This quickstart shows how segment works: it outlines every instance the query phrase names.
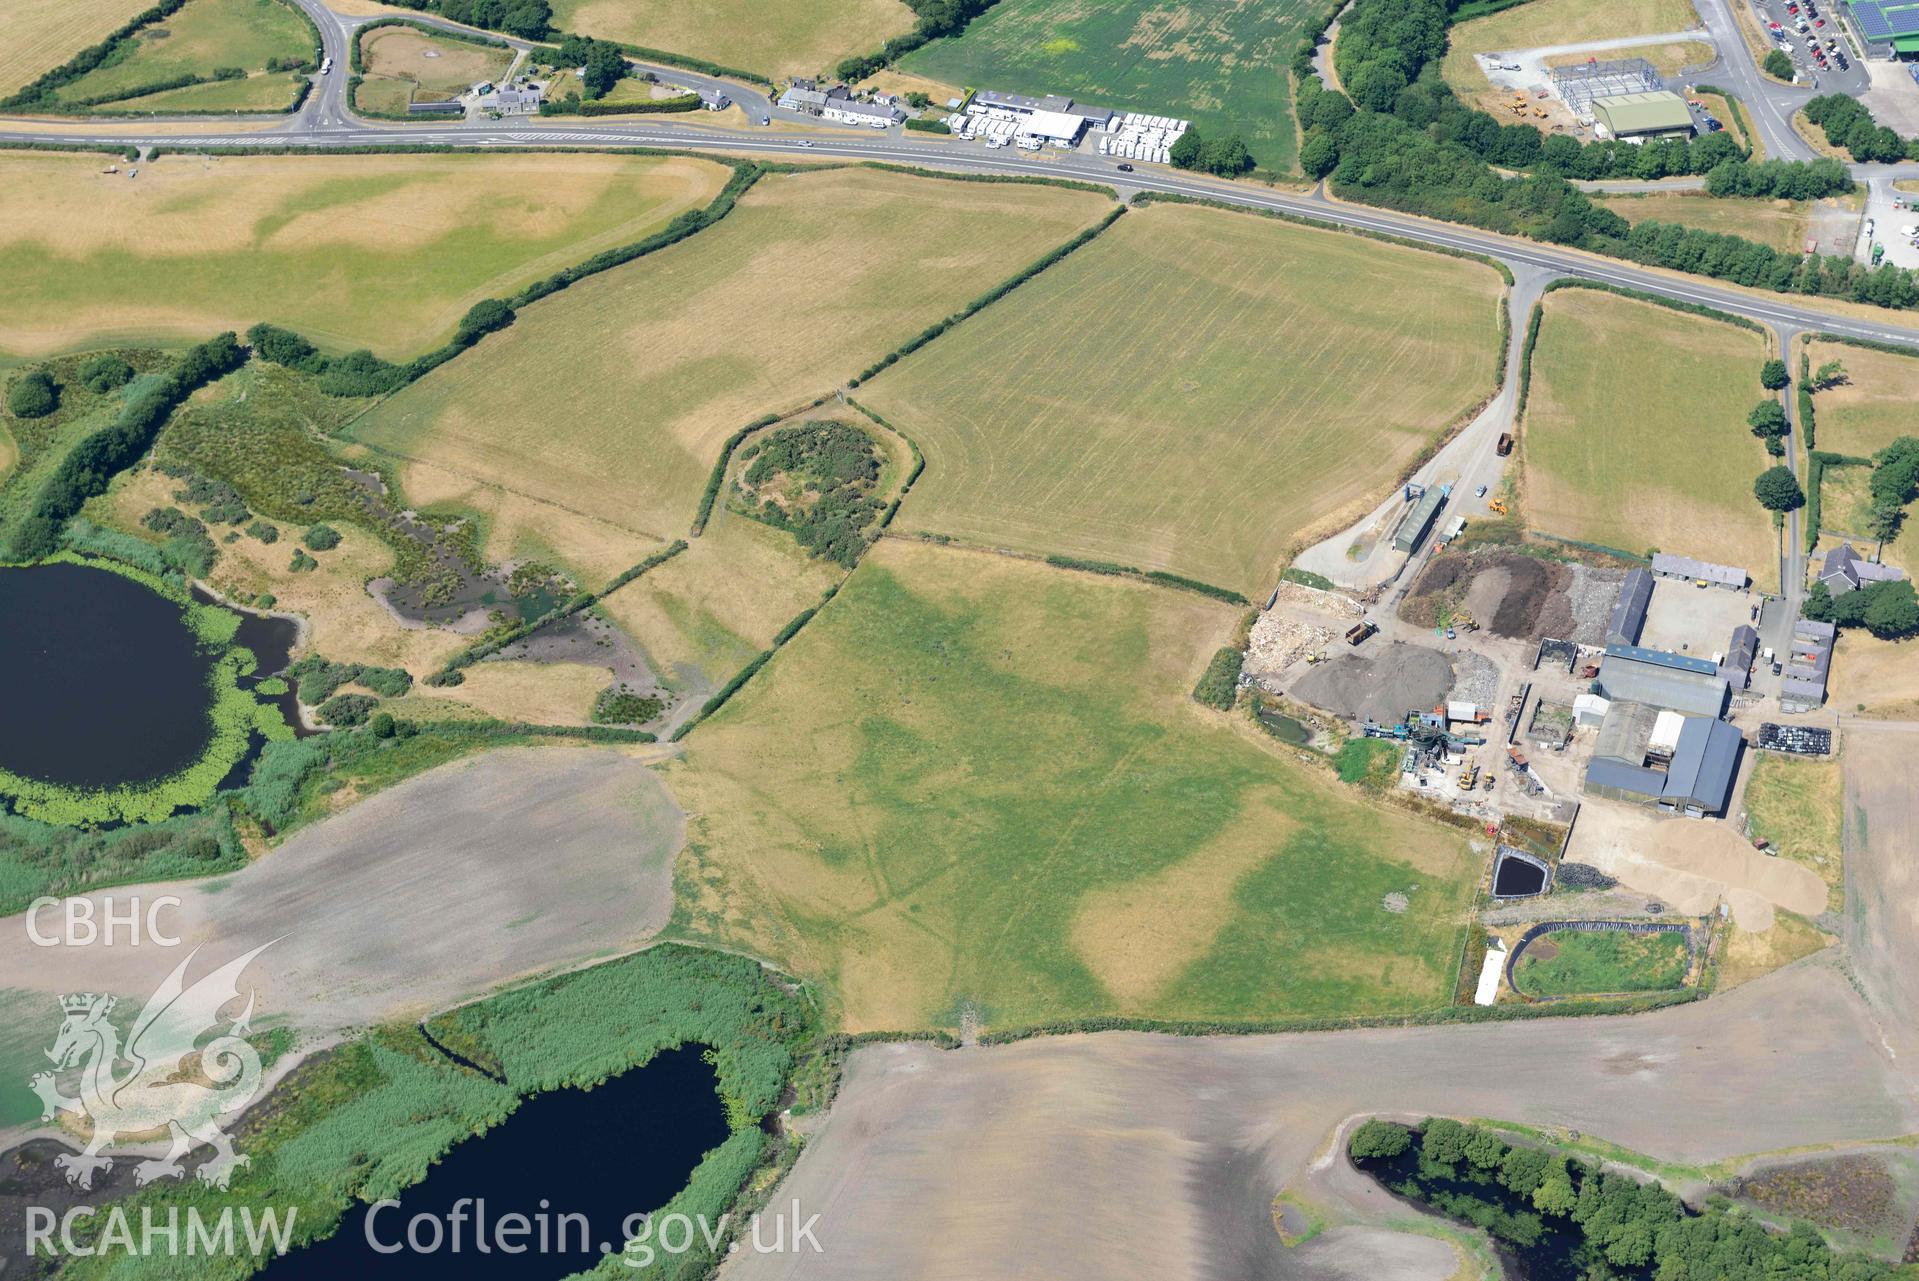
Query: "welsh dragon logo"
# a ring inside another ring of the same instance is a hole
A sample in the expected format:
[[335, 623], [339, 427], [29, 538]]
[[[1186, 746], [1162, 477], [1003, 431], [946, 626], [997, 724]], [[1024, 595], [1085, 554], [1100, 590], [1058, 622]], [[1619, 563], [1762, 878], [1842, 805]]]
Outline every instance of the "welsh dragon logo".
[[[138, 1185], [183, 1175], [182, 1158], [199, 1145], [211, 1146], [215, 1155], [195, 1172], [202, 1181], [225, 1189], [235, 1169], [249, 1165], [249, 1158], [236, 1153], [218, 1119], [250, 1103], [261, 1082], [261, 1065], [257, 1052], [245, 1039], [254, 1010], [254, 995], [249, 988], [245, 1008], [234, 1020], [222, 1017], [222, 1009], [240, 997], [239, 976], [269, 942], [188, 985], [184, 976], [198, 949], [179, 964], [148, 1000], [124, 1040], [109, 1018], [116, 998], [92, 993], [61, 997], [63, 1023], [48, 1056], [55, 1069], [35, 1074], [28, 1083], [44, 1103], [43, 1122], [63, 1112], [89, 1119], [92, 1130], [84, 1151], [55, 1158], [70, 1184], [90, 1189], [94, 1173], [111, 1170], [112, 1159], [99, 1154], [120, 1139], [168, 1132], [172, 1145], [164, 1157], [140, 1161], [134, 1174]], [[78, 1098], [62, 1093], [55, 1074], [78, 1068]], [[219, 1033], [202, 1047], [195, 1044], [208, 1032]]]

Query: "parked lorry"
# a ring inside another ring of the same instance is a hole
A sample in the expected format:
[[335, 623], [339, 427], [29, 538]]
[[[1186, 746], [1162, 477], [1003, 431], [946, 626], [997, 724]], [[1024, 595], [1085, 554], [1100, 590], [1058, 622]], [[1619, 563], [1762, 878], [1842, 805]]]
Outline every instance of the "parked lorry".
[[1377, 632], [1378, 628], [1369, 618], [1355, 625], [1345, 633], [1345, 639], [1350, 646], [1357, 646]]
[[1514, 444], [1514, 438], [1511, 433], [1502, 433], [1497, 441], [1496, 451], [1499, 456], [1503, 457], [1511, 455]]

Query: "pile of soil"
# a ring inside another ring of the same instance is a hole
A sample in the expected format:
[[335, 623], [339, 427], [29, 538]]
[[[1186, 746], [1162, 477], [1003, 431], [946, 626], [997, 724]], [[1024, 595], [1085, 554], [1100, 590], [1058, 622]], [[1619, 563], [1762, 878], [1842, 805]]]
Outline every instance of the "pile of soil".
[[1293, 696], [1353, 721], [1369, 717], [1384, 724], [1398, 721], [1409, 710], [1433, 708], [1447, 696], [1454, 679], [1451, 665], [1444, 653], [1421, 646], [1397, 642], [1368, 654], [1344, 653], [1311, 670], [1294, 685]]
[[1569, 566], [1493, 547], [1463, 554], [1445, 554], [1432, 558], [1400, 608], [1401, 618], [1421, 626], [1436, 626], [1442, 614], [1464, 607], [1482, 627], [1503, 638], [1530, 640], [1569, 635], [1575, 618], [1567, 591], [1573, 575]]

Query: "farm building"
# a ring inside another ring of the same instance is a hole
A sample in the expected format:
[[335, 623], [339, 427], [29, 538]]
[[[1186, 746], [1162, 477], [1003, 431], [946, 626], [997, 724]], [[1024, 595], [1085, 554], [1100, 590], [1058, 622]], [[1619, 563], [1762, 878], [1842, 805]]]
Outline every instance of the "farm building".
[[1726, 679], [1731, 689], [1741, 692], [1749, 686], [1751, 670], [1759, 652], [1759, 638], [1756, 629], [1749, 625], [1742, 625], [1734, 629], [1726, 652], [1719, 665], [1718, 674]]
[[1652, 558], [1652, 572], [1655, 577], [1688, 580], [1736, 590], [1744, 590], [1749, 577], [1744, 570], [1737, 567], [1700, 561], [1693, 558], [1656, 552]]
[[1628, 572], [1622, 584], [1620, 594], [1608, 622], [1605, 638], [1606, 645], [1637, 645], [1643, 631], [1654, 585], [1651, 573], [1644, 568], [1636, 568]]
[[1904, 0], [1850, 0], [1841, 7], [1851, 28], [1870, 58], [1891, 59], [1919, 54], [1919, 6]]
[[438, 101], [412, 101], [407, 103], [407, 114], [412, 115], [464, 115], [465, 106], [459, 100], [440, 100]]
[[1641, 703], [1694, 715], [1717, 717], [1724, 712], [1729, 695], [1729, 685], [1713, 662], [1636, 646], [1608, 645], [1601, 663], [1595, 691], [1610, 699]]
[[[971, 105], [975, 107], [992, 108], [1020, 117], [1074, 117], [1079, 123], [1072, 127], [1074, 139], [1086, 126], [1105, 129], [1115, 113], [1108, 109], [1076, 105], [1071, 98], [1057, 95], [1036, 98], [987, 90], [983, 90], [973, 96]], [[1069, 127], [1059, 120], [1047, 121], [1049, 127], [1065, 129]]]
[[1611, 136], [1626, 140], [1638, 140], [1689, 136], [1694, 131], [1690, 109], [1684, 99], [1672, 91], [1660, 90], [1594, 98], [1591, 104], [1594, 120]]
[[1745, 741], [1735, 727], [1712, 716], [1679, 714], [1630, 703], [1615, 704], [1601, 729], [1585, 779], [1586, 791], [1599, 797], [1652, 806], [1697, 817], [1726, 812]]
[[1824, 703], [1836, 630], [1833, 624], [1801, 618], [1794, 626], [1789, 657], [1780, 686], [1780, 706], [1784, 712], [1814, 711]]
[[1869, 583], [1900, 580], [1906, 576], [1897, 568], [1873, 562], [1860, 555], [1850, 544], [1843, 544], [1827, 553], [1817, 580], [1827, 585], [1830, 594], [1835, 597], [1857, 589]]
[[1594, 59], [1553, 68], [1550, 75], [1554, 91], [1576, 116], [1589, 119], [1593, 114], [1591, 107], [1595, 99], [1660, 91], [1664, 84], [1651, 62], [1640, 57], [1603, 61]]
[[538, 114], [544, 93], [539, 85], [529, 85], [518, 87], [501, 87], [490, 93], [481, 95], [477, 105], [483, 110], [505, 115], [529, 115]]
[[1581, 693], [1575, 697], [1573, 704], [1576, 725], [1582, 728], [1595, 728], [1602, 725], [1611, 706], [1610, 701], [1603, 697], [1589, 693]]
[[1440, 486], [1429, 486], [1402, 518], [1396, 531], [1393, 545], [1395, 550], [1410, 553], [1417, 548], [1431, 528], [1447, 496]]
[[788, 86], [775, 104], [782, 109], [817, 116], [822, 114], [829, 101], [842, 101], [851, 97], [850, 92], [842, 84], [829, 90], [820, 90], [814, 80], [796, 77]]

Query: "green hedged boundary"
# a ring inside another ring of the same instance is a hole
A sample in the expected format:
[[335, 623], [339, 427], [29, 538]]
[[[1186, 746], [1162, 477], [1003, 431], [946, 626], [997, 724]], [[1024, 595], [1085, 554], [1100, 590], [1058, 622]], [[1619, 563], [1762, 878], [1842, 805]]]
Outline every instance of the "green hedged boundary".
[[691, 730], [718, 711], [768, 663], [784, 645], [794, 638], [838, 593], [843, 581], [831, 585], [825, 590], [817, 604], [802, 611], [786, 624], [774, 638], [769, 647], [754, 657], [723, 686], [705, 701], [695, 715], [680, 725], [669, 737], [669, 742], [677, 742], [684, 738]]
[[1332, 231], [1380, 242], [1483, 264], [1496, 271], [1508, 287], [1515, 285], [1515, 278], [1509, 266], [1498, 258], [1468, 250], [1433, 244], [1370, 229], [1353, 226], [1283, 210], [1253, 207], [1208, 198], [1148, 191], [1137, 194], [1132, 202], [1136, 205], [1159, 203], [1195, 205], [1234, 213], [1255, 215], [1320, 230]]
[[697, 92], [659, 100], [611, 102], [596, 100], [573, 103], [561, 102], [542, 102], [540, 114], [547, 117], [578, 116], [583, 117], [599, 117], [689, 112], [700, 110], [704, 104]]
[[880, 516], [875, 525], [875, 536], [889, 527], [906, 497], [925, 470], [926, 462], [923, 452], [913, 438], [874, 411], [849, 396], [845, 402], [876, 424], [905, 442], [910, 451], [912, 464], [898, 491], [884, 513]]
[[748, 435], [794, 414], [806, 413], [826, 402], [833, 394], [829, 392], [820, 395], [800, 408], [782, 413], [771, 413], [760, 416], [738, 429], [726, 439], [709, 475], [689, 530], [689, 537], [698, 537], [702, 535], [723, 486], [732, 455]]
[[623, 571], [596, 592], [579, 593], [533, 619], [526, 621], [495, 637], [475, 643], [452, 656], [425, 683], [436, 686], [459, 682], [449, 679], [457, 672], [554, 623], [561, 621], [595, 605], [602, 599], [686, 550], [689, 544], [684, 540], [677, 540], [660, 551]]
[[856, 387], [943, 334], [956, 325], [1001, 299], [1022, 284], [1094, 240], [1127, 211], [1123, 205], [1109, 212], [1099, 223], [1079, 234], [968, 304], [959, 311], [929, 326], [850, 380], [849, 387]]
[[1529, 316], [1526, 333], [1522, 346], [1514, 420], [1515, 430], [1519, 426], [1528, 404], [1533, 357], [1542, 323], [1544, 302], [1543, 297], [1536, 301]]
[[1810, 335], [1815, 340], [1829, 343], [1840, 344], [1902, 356], [1919, 358], [1919, 347], [1889, 341], [1847, 336], [1824, 331], [1820, 331]]
[[1636, 289], [1566, 275], [1550, 281], [1542, 291], [1542, 296], [1563, 289], [1576, 288], [1608, 293], [1663, 307], [1669, 310], [1715, 320], [1762, 335], [1768, 332], [1765, 326], [1746, 317], [1733, 314], [1702, 304], [1691, 303]]
[[[1117, 200], [1118, 192], [1109, 185], [1080, 180], [1059, 178], [1044, 175], [955, 172], [895, 162], [875, 161], [846, 162], [826, 167], [859, 167], [951, 182], [1014, 185], [1035, 185], [1095, 193]], [[822, 167], [796, 164], [790, 167], [796, 171], [809, 171]]]
[[1357, 1017], [1348, 1019], [1302, 1018], [1239, 1022], [1159, 1020], [1118, 1016], [1102, 1016], [1052, 1021], [983, 1034], [979, 1039], [981, 1045], [1003, 1045], [1043, 1035], [1077, 1034], [1110, 1031], [1134, 1031], [1180, 1036], [1253, 1035], [1509, 1021], [1535, 1018], [1604, 1017], [1639, 1014], [1704, 999], [1710, 992], [1698, 987], [1645, 999], [1582, 1002], [1576, 1010], [1561, 1004], [1529, 1005], [1451, 1006], [1400, 1016]]
[[1335, 584], [1329, 579], [1322, 575], [1295, 567], [1290, 567], [1282, 571], [1280, 576], [1282, 580], [1310, 588], [1326, 591], [1335, 590]]

